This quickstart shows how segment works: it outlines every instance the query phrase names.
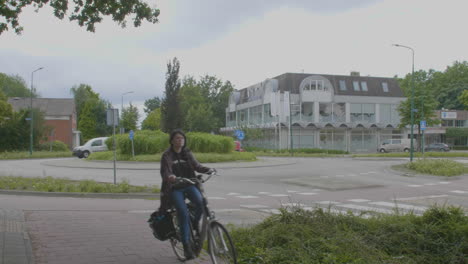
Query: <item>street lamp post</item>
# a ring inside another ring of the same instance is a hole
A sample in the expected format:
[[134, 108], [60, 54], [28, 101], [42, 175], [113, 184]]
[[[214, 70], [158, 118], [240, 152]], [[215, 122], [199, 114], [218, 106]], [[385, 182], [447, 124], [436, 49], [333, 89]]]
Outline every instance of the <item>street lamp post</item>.
[[[121, 99], [122, 99], [121, 102], [121, 115], [123, 115], [123, 99], [124, 95], [132, 93], [134, 93], [134, 91], [131, 91], [123, 93]], [[123, 134], [123, 126], [122, 122], [118, 122], [120, 123], [120, 134]]]
[[33, 110], [32, 97], [33, 99], [33, 80], [34, 74], [35, 72], [43, 69], [43, 67], [40, 67], [32, 72], [31, 75], [31, 84], [30, 103], [30, 155], [32, 155], [33, 149]]
[[414, 161], [413, 160], [414, 150], [414, 144], [413, 142], [414, 134], [414, 87], [414, 49], [408, 46], [397, 44], [393, 44], [393, 46], [398, 47], [400, 47], [408, 49], [412, 51], [412, 67], [411, 86], [411, 107], [410, 111], [411, 123], [411, 130], [410, 149], [410, 162]]

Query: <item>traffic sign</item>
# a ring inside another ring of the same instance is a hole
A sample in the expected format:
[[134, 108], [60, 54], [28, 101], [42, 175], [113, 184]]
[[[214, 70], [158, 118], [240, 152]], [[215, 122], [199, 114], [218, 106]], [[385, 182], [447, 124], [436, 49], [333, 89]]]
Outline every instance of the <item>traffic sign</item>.
[[129, 131], [129, 136], [130, 140], [133, 140], [134, 138], [134, 131], [132, 130]]
[[420, 123], [420, 129], [422, 130], [426, 130], [426, 121], [425, 120], [421, 120]]
[[239, 131], [237, 134], [237, 138], [240, 140], [243, 140], [245, 137], [244, 132], [240, 130]]

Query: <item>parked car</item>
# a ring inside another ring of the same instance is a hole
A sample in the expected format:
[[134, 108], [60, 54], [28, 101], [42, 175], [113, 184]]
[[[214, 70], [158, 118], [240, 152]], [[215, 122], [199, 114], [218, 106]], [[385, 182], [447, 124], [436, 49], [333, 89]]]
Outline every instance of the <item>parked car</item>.
[[83, 146], [75, 147], [73, 150], [73, 155], [78, 157], [81, 158], [88, 158], [91, 153], [96, 152], [104, 151], [108, 151], [108, 147], [105, 143], [108, 137], [98, 137], [100, 138], [95, 138], [91, 139], [84, 144]]
[[[409, 152], [411, 148], [411, 144], [410, 139], [388, 139], [383, 141], [381, 145], [378, 147], [378, 151], [382, 153], [389, 152], [400, 152], [404, 151], [405, 152]], [[416, 149], [416, 146], [414, 145], [414, 149]], [[412, 143], [415, 144], [415, 141]]]
[[445, 152], [450, 151], [450, 147], [447, 144], [443, 143], [432, 143], [434, 144], [429, 144], [429, 145], [425, 147], [425, 151], [443, 151]]

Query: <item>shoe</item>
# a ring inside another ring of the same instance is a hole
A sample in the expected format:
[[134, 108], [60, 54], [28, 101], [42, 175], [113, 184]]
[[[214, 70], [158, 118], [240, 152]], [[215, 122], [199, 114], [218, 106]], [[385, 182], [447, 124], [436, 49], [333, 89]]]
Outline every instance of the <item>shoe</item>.
[[194, 259], [194, 254], [191, 247], [188, 243], [183, 243], [184, 253], [186, 260], [189, 260]]

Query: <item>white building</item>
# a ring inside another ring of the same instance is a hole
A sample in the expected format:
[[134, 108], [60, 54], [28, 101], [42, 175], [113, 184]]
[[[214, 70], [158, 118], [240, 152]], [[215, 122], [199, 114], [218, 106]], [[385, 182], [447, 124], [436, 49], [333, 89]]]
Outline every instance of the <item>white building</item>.
[[254, 146], [266, 148], [290, 148], [292, 143], [293, 148], [315, 148], [345, 150], [351, 152], [375, 152], [381, 141], [391, 138], [408, 138], [407, 129], [398, 129], [400, 118], [397, 108], [401, 101], [406, 100], [396, 79], [392, 78], [370, 77], [362, 77], [355, 73], [349, 76], [308, 74], [302, 73], [286, 73], [232, 93], [229, 100], [229, 105], [226, 111], [226, 127], [221, 129], [224, 134], [231, 135], [235, 129], [250, 128], [257, 128], [259, 132], [256, 136], [245, 141], [244, 145]]

